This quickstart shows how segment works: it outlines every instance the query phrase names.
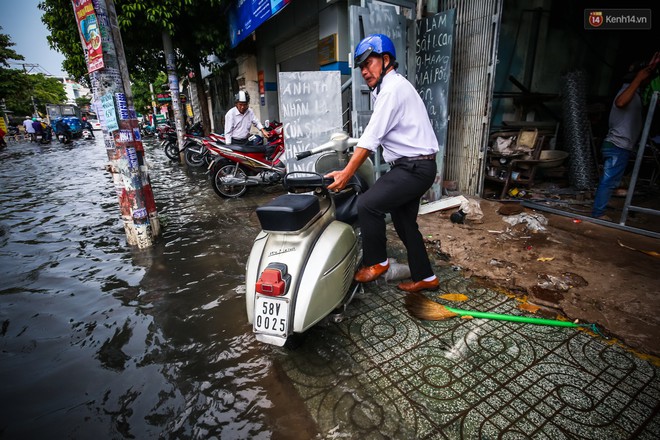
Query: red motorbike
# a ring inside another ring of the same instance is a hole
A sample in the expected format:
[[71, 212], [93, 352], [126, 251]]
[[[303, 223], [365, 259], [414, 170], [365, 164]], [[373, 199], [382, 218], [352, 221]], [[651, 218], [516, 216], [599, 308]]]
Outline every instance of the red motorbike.
[[236, 144], [224, 145], [223, 139], [216, 137], [216, 141], [208, 139], [204, 141], [208, 151], [215, 157], [209, 166], [211, 182], [213, 189], [219, 196], [229, 198], [237, 198], [242, 196], [250, 186], [267, 185], [274, 185], [280, 183], [286, 171], [285, 165], [281, 160], [284, 155], [283, 125], [278, 122], [267, 122], [265, 127], [271, 134], [267, 142], [259, 144], [250, 144], [240, 145]]

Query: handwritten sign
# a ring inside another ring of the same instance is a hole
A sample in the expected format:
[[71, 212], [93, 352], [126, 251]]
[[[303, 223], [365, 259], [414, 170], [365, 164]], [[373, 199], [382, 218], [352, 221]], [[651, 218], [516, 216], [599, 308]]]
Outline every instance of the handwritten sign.
[[448, 104], [453, 41], [453, 32], [456, 10], [452, 9], [427, 18], [417, 21], [416, 62], [415, 85], [426, 106], [428, 114], [440, 147], [437, 157], [438, 167], [438, 177], [431, 190], [428, 198], [433, 201], [441, 198], [442, 185], [449, 113]]
[[280, 114], [284, 126], [285, 156], [288, 171], [297, 170], [312, 171], [315, 158], [311, 157], [297, 162], [294, 154], [310, 149], [328, 141], [331, 134], [340, 131], [342, 127], [341, 94], [340, 71], [310, 71], [308, 72], [280, 72], [279, 77], [279, 98]]

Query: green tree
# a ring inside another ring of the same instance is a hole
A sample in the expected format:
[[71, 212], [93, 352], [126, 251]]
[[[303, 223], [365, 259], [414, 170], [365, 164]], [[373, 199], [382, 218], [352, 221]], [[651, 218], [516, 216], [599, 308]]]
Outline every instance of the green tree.
[[21, 84], [22, 88], [5, 98], [7, 107], [17, 115], [29, 115], [33, 114], [34, 110], [32, 98], [34, 97], [34, 102], [37, 106], [37, 110], [42, 114], [46, 114], [46, 104], [61, 104], [66, 102], [66, 93], [63, 85], [57, 78], [47, 77], [43, 74], [27, 74], [18, 70], [9, 69], [9, 75], [10, 81]]
[[0, 33], [0, 98], [4, 99], [8, 110], [13, 112], [17, 115], [31, 115], [34, 110], [32, 98], [34, 97], [39, 112], [45, 113], [45, 104], [50, 103], [61, 103], [65, 101], [66, 95], [63, 85], [58, 79], [46, 77], [42, 74], [28, 74], [23, 71], [9, 68], [9, 60], [24, 60], [23, 56], [14, 51], [11, 47], [15, 45], [8, 35]]
[[5, 99], [8, 110], [16, 112], [19, 111], [11, 106], [10, 97], [14, 97], [23, 93], [29, 85], [23, 73], [10, 68], [9, 60], [24, 60], [23, 56], [14, 51], [11, 47], [15, 45], [7, 34], [0, 33], [0, 99]]
[[[148, 113], [152, 108], [151, 92], [149, 82], [141, 79], [135, 79], [132, 83], [131, 88], [132, 88], [135, 110], [141, 113]], [[154, 94], [156, 95], [162, 91], [161, 87], [163, 84], [167, 84], [167, 77], [165, 73], [161, 71], [152, 82], [154, 90]]]
[[[163, 51], [162, 32], [169, 32], [177, 52], [178, 72], [180, 76], [188, 72], [194, 72], [194, 78], [202, 102], [207, 102], [199, 67], [210, 54], [223, 55], [228, 49], [228, 33], [227, 12], [230, 0], [116, 0], [115, 3], [126, 56], [133, 82], [140, 80], [146, 83], [154, 82], [158, 74], [165, 66]], [[75, 78], [80, 80], [85, 77], [86, 71], [83, 52], [70, 0], [43, 0], [38, 6], [45, 11], [42, 19], [52, 34], [48, 39], [51, 46], [65, 55], [64, 69]], [[205, 127], [209, 126], [208, 115], [204, 119]], [[207, 107], [202, 105], [204, 111]]]
[[86, 107], [90, 106], [91, 102], [91, 98], [88, 96], [80, 96], [82, 97], [75, 98], [76, 105], [80, 108]]
[[[9, 67], [8, 60], [24, 60], [24, 57], [10, 48], [16, 44], [11, 41], [10, 36], [6, 34], [0, 33], [0, 63], [5, 67]], [[0, 25], [0, 31], [2, 28]]]

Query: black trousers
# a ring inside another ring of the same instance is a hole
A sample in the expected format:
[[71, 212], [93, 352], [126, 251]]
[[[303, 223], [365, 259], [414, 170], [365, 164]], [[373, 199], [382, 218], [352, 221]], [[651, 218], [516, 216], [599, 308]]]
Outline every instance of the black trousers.
[[431, 186], [435, 180], [437, 169], [435, 160], [407, 161], [396, 165], [388, 172], [379, 178], [373, 186], [358, 198], [358, 212], [363, 244], [363, 260], [367, 267], [387, 260], [385, 214], [390, 213], [396, 231], [407, 251], [412, 281], [418, 281], [434, 275], [416, 219], [419, 209], [420, 199]]

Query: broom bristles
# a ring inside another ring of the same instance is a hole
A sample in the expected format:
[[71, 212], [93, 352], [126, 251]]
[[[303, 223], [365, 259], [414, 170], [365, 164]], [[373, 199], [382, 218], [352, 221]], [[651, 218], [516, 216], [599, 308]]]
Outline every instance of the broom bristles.
[[427, 320], [444, 320], [458, 315], [440, 304], [428, 298], [424, 295], [418, 292], [414, 292], [406, 295], [405, 300], [405, 305], [410, 314], [418, 319]]

